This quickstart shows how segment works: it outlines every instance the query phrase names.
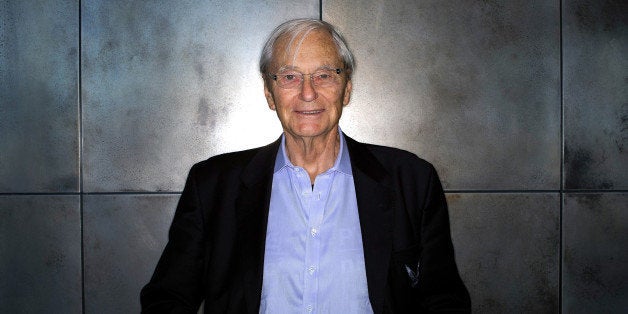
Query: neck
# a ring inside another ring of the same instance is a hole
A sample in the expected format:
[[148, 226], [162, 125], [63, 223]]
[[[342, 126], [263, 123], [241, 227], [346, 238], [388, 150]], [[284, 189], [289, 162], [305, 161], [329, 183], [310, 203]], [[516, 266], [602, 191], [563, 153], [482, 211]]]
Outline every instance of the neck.
[[316, 176], [333, 167], [339, 152], [340, 144], [340, 135], [337, 128], [327, 134], [316, 137], [309, 137], [305, 138], [292, 135], [286, 132], [286, 153], [292, 164], [303, 168], [308, 172], [312, 184], [314, 183]]

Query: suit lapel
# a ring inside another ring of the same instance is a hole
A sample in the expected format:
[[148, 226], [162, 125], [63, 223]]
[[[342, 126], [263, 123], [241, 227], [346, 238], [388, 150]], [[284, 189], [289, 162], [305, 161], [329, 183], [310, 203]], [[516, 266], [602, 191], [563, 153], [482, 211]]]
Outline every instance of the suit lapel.
[[241, 177], [241, 190], [236, 201], [237, 237], [237, 244], [241, 254], [240, 262], [242, 263], [244, 295], [249, 313], [255, 313], [259, 311], [262, 283], [263, 263], [268, 216], [274, 164], [280, 141], [279, 140], [269, 145], [261, 148], [244, 170]]
[[365, 145], [345, 136], [350, 155], [354, 179], [363, 243], [367, 281], [370, 301], [375, 313], [380, 313], [383, 309], [384, 294], [392, 247], [392, 232], [393, 194], [386, 182], [388, 175], [383, 167], [367, 149]]

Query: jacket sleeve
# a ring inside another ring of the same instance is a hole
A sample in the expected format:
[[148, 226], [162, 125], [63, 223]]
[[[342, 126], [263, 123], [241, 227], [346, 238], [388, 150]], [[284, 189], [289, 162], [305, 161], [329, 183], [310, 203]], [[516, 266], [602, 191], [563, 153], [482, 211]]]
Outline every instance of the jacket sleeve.
[[142, 313], [196, 313], [203, 298], [204, 259], [206, 250], [204, 238], [204, 216], [200, 202], [195, 174], [196, 165], [190, 171], [176, 210], [169, 232], [169, 239], [150, 281], [141, 291], [140, 297]]
[[456, 266], [454, 252], [450, 232], [448, 212], [446, 201], [443, 189], [435, 169], [430, 164], [429, 179], [425, 201], [422, 208], [420, 222], [421, 256], [419, 267], [419, 288], [421, 292], [421, 307], [431, 313], [435, 312], [458, 313], [469, 313], [471, 304], [469, 294], [460, 277]]

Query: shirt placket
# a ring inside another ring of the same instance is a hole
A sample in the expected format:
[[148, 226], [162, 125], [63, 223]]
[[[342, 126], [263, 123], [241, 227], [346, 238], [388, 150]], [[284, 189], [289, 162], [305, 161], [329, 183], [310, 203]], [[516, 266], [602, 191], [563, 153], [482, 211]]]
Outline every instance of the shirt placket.
[[320, 269], [319, 269], [321, 253], [321, 238], [320, 230], [324, 215], [326, 199], [326, 194], [320, 191], [328, 191], [330, 173], [320, 174], [316, 179], [316, 184], [313, 189], [310, 183], [309, 176], [303, 175], [305, 171], [301, 169], [300, 172], [301, 175], [297, 175], [299, 184], [299, 191], [302, 199], [302, 203], [307, 226], [306, 234], [303, 279], [304, 277], [303, 302], [303, 307], [304, 313], [316, 313], [317, 309], [319, 276]]

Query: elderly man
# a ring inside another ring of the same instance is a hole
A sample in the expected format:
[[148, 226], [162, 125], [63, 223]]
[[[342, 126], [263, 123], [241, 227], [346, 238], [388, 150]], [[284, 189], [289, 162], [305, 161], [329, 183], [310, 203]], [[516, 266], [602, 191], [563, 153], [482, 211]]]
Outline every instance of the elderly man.
[[206, 313], [381, 313], [469, 312], [470, 304], [468, 293], [458, 274], [450, 234], [446, 202], [437, 174], [431, 165], [410, 153], [396, 149], [359, 143], [342, 133], [338, 125], [343, 109], [349, 102], [352, 89], [353, 56], [344, 40], [330, 24], [315, 19], [300, 19], [286, 22], [274, 30], [262, 51], [260, 70], [264, 80], [264, 93], [270, 109], [276, 111], [284, 131], [279, 140], [265, 147], [213, 157], [192, 167], [170, 228], [169, 240], [152, 278], [140, 294], [144, 313], [195, 313], [203, 300]]

